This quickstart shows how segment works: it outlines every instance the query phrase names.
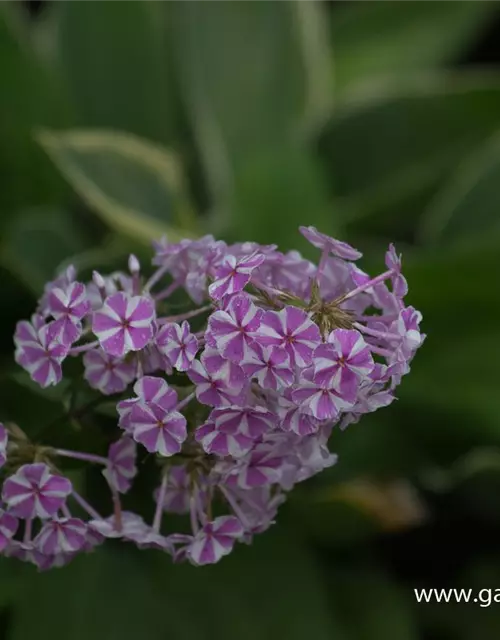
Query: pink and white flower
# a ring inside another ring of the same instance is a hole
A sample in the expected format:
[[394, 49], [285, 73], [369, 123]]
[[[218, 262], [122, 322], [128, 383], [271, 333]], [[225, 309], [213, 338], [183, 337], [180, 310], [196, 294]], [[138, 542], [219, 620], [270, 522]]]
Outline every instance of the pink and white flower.
[[253, 271], [264, 262], [265, 256], [258, 252], [254, 252], [248, 255], [243, 256], [239, 259], [232, 255], [227, 255], [215, 272], [215, 281], [208, 287], [209, 295], [215, 300], [220, 300], [223, 296], [237, 293], [243, 290], [250, 280]]
[[263, 314], [258, 332], [257, 342], [262, 346], [276, 347], [284, 349], [289, 356], [291, 364], [304, 367], [311, 363], [314, 349], [321, 343], [320, 333], [316, 324], [311, 320], [306, 312], [293, 306], [288, 306], [278, 312], [267, 311]]
[[92, 329], [98, 338], [103, 350], [111, 356], [122, 357], [130, 351], [138, 351], [142, 349], [151, 341], [154, 331], [155, 309], [153, 301], [145, 296], [132, 296], [119, 292], [107, 298], [102, 308], [94, 313]]
[[309, 370], [302, 375], [301, 383], [292, 393], [292, 398], [295, 403], [304, 410], [310, 412], [313, 417], [321, 421], [336, 419], [341, 412], [352, 407], [356, 399], [356, 389], [352, 387], [345, 388], [340, 390], [330, 386], [328, 381], [321, 381], [313, 374]]
[[184, 416], [174, 409], [177, 403], [177, 393], [163, 380], [158, 378], [146, 377], [137, 382], [134, 389], [138, 397], [131, 407], [128, 423], [128, 427], [135, 441], [143, 444], [149, 452], [157, 452], [164, 456], [171, 456], [180, 451], [182, 444], [187, 437], [186, 420]]
[[256, 445], [240, 463], [229, 477], [228, 481], [236, 484], [242, 489], [251, 489], [278, 483], [280, 480], [282, 467], [284, 463], [284, 458], [271, 443], [264, 442]]
[[87, 314], [90, 310], [90, 302], [87, 298], [85, 285], [78, 282], [72, 282], [65, 288], [56, 287], [51, 290], [48, 296], [48, 310], [55, 320], [51, 325], [55, 335], [62, 344], [69, 346], [79, 338], [82, 332], [82, 326], [81, 321]]
[[83, 548], [86, 542], [87, 526], [83, 521], [77, 518], [55, 518], [46, 522], [34, 540], [34, 545], [42, 554], [50, 556], [63, 553], [68, 554], [74, 553]]
[[155, 340], [159, 350], [167, 359], [170, 365], [179, 371], [187, 371], [190, 367], [192, 362], [196, 356], [198, 349], [198, 339], [191, 333], [189, 323], [185, 320], [180, 326], [175, 323], [168, 324], [161, 326], [156, 335]]
[[14, 340], [16, 347], [15, 359], [17, 363], [27, 370], [33, 380], [43, 388], [58, 384], [62, 378], [62, 371], [61, 364], [68, 354], [69, 347], [62, 344], [52, 330], [52, 323], [38, 327], [26, 321], [22, 321], [17, 324]]
[[217, 518], [212, 522], [206, 523], [194, 537], [187, 551], [187, 556], [193, 564], [200, 565], [213, 564], [217, 562], [224, 556], [230, 553], [236, 541], [240, 539], [244, 534], [244, 530], [240, 521], [236, 518], [232, 516], [222, 516]]
[[135, 442], [130, 437], [124, 436], [109, 446], [108, 457], [109, 465], [103, 472], [104, 476], [110, 484], [120, 493], [127, 493], [132, 485], [132, 481], [137, 472], [136, 463], [137, 447]]
[[18, 519], [11, 514], [0, 509], [0, 552], [3, 552], [16, 532], [19, 524]]
[[326, 383], [330, 386], [340, 390], [350, 387], [356, 388], [361, 380], [368, 377], [374, 367], [374, 362], [368, 346], [360, 333], [356, 330], [336, 329], [328, 337], [328, 342], [317, 347], [314, 353], [313, 363], [315, 378], [319, 383]]
[[248, 357], [250, 347], [254, 341], [254, 337], [259, 326], [263, 311], [256, 307], [247, 295], [237, 295], [232, 297], [225, 310], [220, 310], [213, 313], [210, 318], [207, 334], [213, 341], [217, 348], [224, 357], [235, 362], [240, 362]]
[[71, 482], [66, 478], [51, 473], [47, 465], [40, 463], [22, 465], [16, 473], [5, 480], [2, 491], [2, 498], [11, 514], [17, 517], [27, 519], [37, 517], [42, 519], [54, 516], [65, 503], [67, 497], [72, 491]]
[[320, 232], [313, 226], [302, 226], [298, 228], [302, 234], [312, 245], [326, 253], [334, 255], [345, 260], [356, 260], [362, 257], [361, 253], [347, 243], [335, 239], [325, 234]]
[[92, 388], [96, 389], [105, 395], [109, 395], [122, 392], [135, 379], [137, 372], [137, 362], [133, 359], [127, 359], [115, 357], [110, 355], [101, 349], [97, 348], [86, 352], [83, 357], [84, 369], [84, 377]]
[[188, 376], [196, 386], [196, 396], [200, 403], [217, 407], [227, 405], [234, 404], [236, 399], [242, 391], [244, 384], [243, 380], [239, 381], [231, 380], [231, 367], [229, 362], [225, 361], [224, 365], [219, 368], [212, 373], [209, 373], [205, 365], [200, 360], [194, 360], [191, 368], [188, 372]]
[[275, 391], [289, 387], [294, 380], [295, 376], [290, 363], [290, 358], [287, 352], [283, 349], [268, 347], [261, 347], [258, 343], [254, 343], [251, 348], [248, 357], [245, 361], [242, 366], [244, 373], [250, 377], [255, 378], [264, 389], [271, 389]]

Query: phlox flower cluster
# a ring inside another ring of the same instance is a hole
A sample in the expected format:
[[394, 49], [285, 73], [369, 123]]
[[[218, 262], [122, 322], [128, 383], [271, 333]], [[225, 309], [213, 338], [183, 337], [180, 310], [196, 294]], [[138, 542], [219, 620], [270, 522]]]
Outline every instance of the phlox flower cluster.
[[[247, 543], [274, 523], [278, 509], [294, 486], [334, 464], [338, 458], [327, 449], [332, 428], [342, 429], [395, 400], [395, 391], [424, 337], [420, 331], [421, 313], [404, 302], [408, 286], [401, 272], [401, 260], [392, 245], [386, 253], [384, 272], [372, 278], [355, 263], [362, 255], [348, 244], [327, 236], [312, 227], [301, 227], [300, 232], [319, 252], [317, 265], [293, 251], [284, 254], [275, 247], [250, 243], [229, 245], [210, 236], [173, 243], [164, 239], [154, 245], [153, 272], [145, 277], [137, 259], [131, 255], [127, 271], [105, 275], [95, 272], [90, 282], [81, 282], [72, 266], [47, 285], [32, 319], [19, 322], [15, 334], [15, 360], [41, 388], [61, 383], [68, 360], [82, 358], [84, 383], [116, 409], [116, 432], [108, 451], [97, 453], [57, 448], [49, 443], [31, 443], [19, 425], [0, 425], [0, 463], [2, 470], [0, 525], [0, 552], [35, 563], [41, 569], [64, 565], [80, 552], [89, 552], [107, 538], [118, 538], [169, 553], [175, 561], [186, 560], [196, 565], [215, 563], [232, 550], [236, 542]], [[64, 477], [64, 461], [72, 458], [100, 468], [109, 489], [109, 511], [103, 515]], [[158, 476], [150, 522], [125, 508], [126, 496], [136, 480], [138, 457], [154, 457]], [[186, 530], [166, 534], [164, 526], [169, 513], [186, 514]], [[184, 290], [189, 310], [172, 315], [171, 296], [179, 297], [180, 289]]]

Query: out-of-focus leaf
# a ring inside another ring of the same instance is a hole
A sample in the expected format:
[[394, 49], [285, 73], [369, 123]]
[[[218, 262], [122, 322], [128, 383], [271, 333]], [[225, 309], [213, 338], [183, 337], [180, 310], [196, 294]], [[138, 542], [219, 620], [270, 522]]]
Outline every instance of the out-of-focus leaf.
[[165, 16], [163, 3], [135, 1], [120, 4], [111, 1], [92, 4], [84, 2], [55, 3], [51, 8], [58, 20], [58, 57], [62, 72], [79, 116], [78, 125], [123, 130], [161, 142], [170, 144], [176, 134], [174, 115], [176, 103], [167, 47]]
[[12, 219], [0, 244], [0, 262], [17, 276], [30, 289], [39, 297], [43, 291], [44, 284], [53, 278], [56, 271], [63, 261], [75, 253], [79, 253], [88, 247], [91, 240], [86, 229], [67, 211], [56, 209], [39, 208], [18, 212]]
[[233, 171], [253, 153], [287, 146], [310, 115], [322, 113], [332, 97], [328, 79], [329, 54], [321, 32], [323, 7], [310, 2], [298, 7], [297, 3], [286, 2], [226, 3], [181, 2], [169, 4], [173, 27], [172, 31], [181, 87], [202, 156], [205, 172], [217, 206], [227, 206], [229, 194], [233, 191]]
[[0, 279], [2, 296], [9, 302], [3, 306], [0, 318], [0, 342], [1, 364], [9, 365], [12, 361], [13, 351], [13, 343], [12, 339], [17, 321], [22, 318], [30, 317], [35, 303], [35, 299], [32, 292], [12, 271], [0, 263]]
[[330, 205], [324, 178], [316, 160], [304, 149], [292, 147], [288, 148], [269, 149], [262, 153], [251, 154], [241, 166], [235, 177], [235, 187], [231, 207], [233, 218], [230, 228], [236, 236], [235, 240], [247, 239], [266, 243], [273, 243], [279, 238], [279, 245], [282, 250], [298, 248], [311, 252], [311, 249], [299, 234], [298, 227], [305, 223], [316, 224], [322, 231], [334, 235], [338, 230], [335, 219], [335, 212]]
[[328, 567], [328, 581], [331, 601], [345, 627], [350, 640], [372, 640], [377, 637], [386, 640], [417, 640], [419, 636], [411, 606], [411, 595], [407, 593], [380, 568], [369, 562], [364, 562], [362, 567], [360, 564], [343, 568], [335, 567]]
[[0, 557], [0, 574], [2, 578], [0, 582], [0, 609], [13, 604], [22, 596], [24, 586], [34, 573], [34, 569], [20, 562], [16, 559], [12, 558]]
[[[427, 347], [426, 353], [419, 354], [420, 362], [414, 369], [411, 376], [398, 395], [403, 401], [424, 402], [443, 411], [452, 406], [454, 410], [469, 416], [475, 416], [475, 424], [470, 424], [469, 429], [481, 433], [488, 424], [493, 434], [500, 443], [500, 402], [498, 392], [500, 385], [500, 373], [497, 363], [500, 356], [500, 331], [486, 332], [478, 330], [464, 333], [458, 344], [452, 341], [440, 345], [436, 338], [423, 347]], [[449, 434], [453, 432], [452, 425], [443, 425], [443, 429], [447, 429]]]
[[212, 640], [216, 638], [227, 639], [253, 640], [257, 635], [264, 640], [274, 640], [279, 637], [301, 640], [309, 634], [318, 640], [343, 639], [343, 635], [335, 634], [317, 572], [307, 552], [285, 532], [273, 531], [262, 536], [250, 547], [239, 545], [232, 555], [214, 567], [196, 568], [184, 565], [173, 565], [168, 557], [146, 552], [132, 553], [127, 547], [100, 549], [93, 555], [79, 558], [69, 567], [36, 576], [29, 584], [14, 613], [12, 640], [20, 640], [30, 636], [38, 630], [50, 627], [52, 640], [82, 640], [90, 637], [127, 638], [147, 637], [152, 640], [159, 638]]
[[417, 70], [432, 68], [452, 61], [463, 53], [464, 49], [477, 35], [479, 29], [497, 9], [495, 3], [480, 0], [475, 2], [458, 2], [436, 1], [423, 3], [415, 0], [396, 3], [385, 0], [373, 2], [367, 0], [338, 6], [332, 14], [336, 87], [339, 92], [365, 81], [374, 85], [381, 76], [400, 75]]
[[62, 408], [60, 401], [56, 400], [50, 392], [47, 397], [40, 393], [34, 393], [23, 384], [20, 384], [9, 376], [1, 375], [0, 382], [2, 392], [0, 403], [0, 414], [2, 422], [14, 422], [29, 435], [35, 437], [42, 432], [44, 427], [61, 414]]
[[471, 234], [483, 233], [500, 228], [500, 140], [500, 136], [496, 135], [478, 151], [464, 160], [456, 171], [442, 187], [423, 214], [421, 233], [422, 241], [442, 244], [460, 237], [470, 238]]
[[[490, 233], [461, 243], [447, 249], [423, 252], [404, 267], [410, 285], [409, 302], [423, 312], [422, 327], [428, 338], [413, 360], [411, 374], [404, 380], [398, 392], [399, 402], [416, 407], [423, 406], [432, 407], [442, 415], [442, 423], [434, 437], [451, 437], [455, 441], [461, 436], [450, 417], [452, 413], [462, 417], [460, 432], [466, 429], [470, 436], [485, 437], [484, 444], [494, 444], [500, 437], [500, 407], [498, 391], [500, 387], [500, 370], [496, 364], [500, 351], [500, 333], [498, 327], [498, 314], [500, 310], [500, 289], [491, 285], [491, 275], [498, 270], [498, 249], [500, 242], [499, 233]], [[421, 431], [426, 432], [427, 424], [422, 421]]]
[[182, 172], [176, 157], [165, 149], [129, 134], [108, 131], [78, 130], [59, 132], [45, 130], [38, 134], [39, 141], [63, 174], [86, 203], [104, 220], [112, 227], [147, 242], [167, 232], [172, 239], [179, 236], [176, 227], [188, 226], [192, 223], [191, 210], [185, 190]]
[[[303, 498], [294, 496], [289, 506], [289, 517], [294, 527], [310, 542], [323, 548], [334, 549], [349, 547], [353, 545], [365, 542], [378, 534], [379, 530], [376, 523], [372, 517], [351, 504], [343, 502], [326, 502], [314, 501], [313, 496], [307, 496]], [[305, 502], [309, 499], [310, 503]]]
[[[414, 488], [406, 481], [401, 479], [388, 482], [381, 482], [361, 477], [354, 480], [344, 482], [318, 481], [315, 485], [302, 489], [296, 488], [290, 498], [287, 511], [295, 527], [299, 528], [307, 538], [329, 548], [348, 546], [368, 539], [382, 532], [392, 532], [406, 529], [421, 523], [426, 516], [425, 509]], [[340, 464], [350, 466], [352, 460], [346, 455]]]
[[[481, 332], [498, 329], [498, 313], [500, 309], [500, 289], [491, 286], [491, 276], [498, 270], [498, 248], [500, 244], [500, 232], [467, 238], [451, 247], [438, 250], [430, 248], [408, 256], [403, 268], [409, 283], [408, 303], [421, 310], [424, 316], [422, 327], [426, 332], [426, 325], [433, 329], [428, 338], [430, 345], [434, 339], [443, 342], [447, 339], [451, 342], [467, 333]], [[430, 351], [425, 344], [420, 353]]]
[[498, 128], [500, 121], [500, 77], [476, 78], [464, 75], [439, 75], [419, 79], [392, 95], [344, 102], [320, 137], [320, 151], [331, 177], [332, 190], [339, 197], [340, 213], [345, 221], [359, 220], [387, 207], [393, 208], [435, 185], [456, 166], [457, 158], [469, 153]]
[[147, 637], [152, 640], [166, 638], [171, 622], [165, 613], [168, 604], [144, 563], [135, 555], [131, 555], [123, 548], [120, 553], [116, 550], [100, 551], [92, 555], [78, 558], [68, 567], [32, 576], [15, 608], [10, 637], [20, 639], [28, 637], [40, 629], [50, 629], [50, 634], [54, 639], [75, 640], [89, 638], [128, 638]]
[[60, 89], [55, 79], [33, 54], [27, 41], [22, 41], [8, 3], [0, 5], [0, 74], [2, 86], [2, 96], [0, 102], [0, 174], [2, 178], [2, 187], [0, 191], [0, 229], [10, 219], [9, 213], [19, 207], [58, 202], [65, 189], [64, 183], [32, 139], [32, 130], [36, 125], [63, 126], [67, 123], [67, 115]]

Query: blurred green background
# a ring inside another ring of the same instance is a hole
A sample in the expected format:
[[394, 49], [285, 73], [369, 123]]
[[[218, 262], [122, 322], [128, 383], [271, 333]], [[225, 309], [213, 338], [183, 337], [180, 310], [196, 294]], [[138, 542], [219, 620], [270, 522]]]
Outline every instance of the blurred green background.
[[143, 2], [2, 2], [0, 6], [0, 419], [17, 421], [29, 433], [61, 411], [58, 391], [36, 392], [13, 362], [12, 332], [16, 321], [30, 316], [45, 281], [70, 259], [83, 271], [115, 268], [130, 250], [147, 257], [149, 241], [165, 232], [173, 238], [210, 232], [225, 239], [275, 242], [314, 258], [296, 230], [299, 224], [313, 224], [363, 250], [366, 269], [381, 269], [386, 245], [393, 240], [404, 255], [404, 271], [410, 285], [408, 301], [422, 311], [427, 340], [398, 391], [399, 401], [331, 438], [340, 463], [294, 491], [273, 529], [212, 568], [173, 567], [168, 557], [110, 544], [62, 569], [42, 574], [9, 560], [0, 562], [0, 637], [12, 640], [155, 639], [490, 640], [500, 638], [500, 605], [416, 604], [413, 587], [500, 588], [500, 288], [498, 283], [500, 244], [500, 3], [476, 1], [384, 2]]

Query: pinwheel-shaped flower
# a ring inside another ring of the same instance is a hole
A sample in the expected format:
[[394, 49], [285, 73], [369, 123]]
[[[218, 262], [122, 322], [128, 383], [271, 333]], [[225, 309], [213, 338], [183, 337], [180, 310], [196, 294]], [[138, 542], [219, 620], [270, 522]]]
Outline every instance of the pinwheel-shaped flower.
[[188, 322], [184, 321], [181, 326], [175, 323], [164, 325], [160, 328], [156, 336], [155, 340], [159, 350], [167, 359], [170, 365], [179, 371], [187, 371], [195, 357], [198, 350], [198, 340], [190, 331], [190, 327]]
[[237, 258], [232, 255], [226, 255], [221, 264], [217, 269], [215, 275], [215, 281], [209, 286], [208, 290], [211, 297], [215, 300], [219, 300], [224, 296], [240, 292], [250, 280], [253, 271], [264, 262], [265, 258], [263, 254], [256, 252]]
[[300, 367], [311, 364], [313, 352], [320, 342], [320, 333], [318, 327], [309, 317], [307, 313], [295, 307], [288, 306], [278, 312], [268, 311], [263, 314], [258, 332], [257, 342], [263, 346], [279, 347], [285, 349], [290, 358], [291, 363]]
[[248, 356], [242, 366], [244, 373], [252, 378], [256, 378], [259, 384], [265, 389], [277, 390], [291, 386], [294, 379], [294, 373], [290, 364], [290, 358], [288, 354], [284, 349], [280, 349], [269, 347], [262, 347], [257, 343], [253, 343]]
[[307, 369], [301, 377], [301, 383], [292, 393], [292, 398], [295, 403], [320, 421], [336, 419], [341, 411], [351, 408], [356, 400], [356, 389], [352, 387], [338, 389], [331, 386], [328, 381], [317, 380], [317, 376]]
[[47, 465], [40, 463], [22, 465], [16, 473], [5, 480], [2, 491], [2, 498], [11, 514], [18, 517], [27, 519], [38, 517], [42, 519], [54, 516], [64, 504], [67, 497], [72, 491], [71, 482], [66, 478], [51, 473]]
[[138, 351], [144, 348], [150, 341], [153, 336], [153, 323], [155, 319], [155, 308], [152, 300], [144, 296], [130, 296], [121, 291], [107, 298], [102, 308], [94, 313], [92, 330], [97, 336], [104, 351], [110, 355], [118, 357], [122, 357], [130, 351]]
[[22, 321], [17, 324], [14, 340], [16, 347], [16, 362], [26, 369], [34, 381], [44, 388], [59, 383], [62, 377], [61, 363], [68, 354], [69, 347], [61, 343], [53, 331], [52, 323], [37, 328], [27, 321]]
[[86, 542], [87, 526], [83, 521], [77, 518], [55, 518], [46, 522], [34, 540], [35, 547], [43, 554], [48, 556], [52, 556], [63, 553], [68, 554], [74, 553], [83, 548]]
[[199, 565], [213, 564], [219, 561], [220, 558], [230, 553], [236, 541], [242, 537], [244, 532], [242, 524], [236, 517], [230, 516], [224, 516], [216, 518], [213, 522], [207, 523], [195, 536], [187, 551], [187, 556], [194, 564]]
[[56, 287], [51, 290], [48, 296], [48, 310], [55, 320], [51, 325], [55, 335], [62, 344], [69, 346], [79, 338], [82, 332], [82, 326], [81, 321], [90, 310], [90, 303], [87, 298], [85, 286], [81, 283], [77, 282], [73, 282], [64, 288]]
[[236, 398], [242, 391], [244, 384], [244, 379], [237, 380], [231, 373], [231, 363], [227, 361], [220, 367], [215, 367], [209, 372], [209, 362], [206, 366], [202, 361], [195, 360], [191, 368], [188, 372], [188, 376], [196, 385], [196, 395], [199, 402], [216, 407], [225, 405], [234, 404]]
[[328, 337], [328, 342], [317, 347], [314, 353], [313, 361], [315, 378], [320, 384], [325, 383], [339, 390], [351, 388], [355, 392], [360, 380], [368, 377], [375, 365], [368, 346], [360, 333], [356, 330], [336, 329]]
[[135, 378], [137, 371], [137, 364], [135, 360], [130, 360], [112, 356], [99, 348], [90, 350], [84, 354], [83, 361], [85, 370], [84, 376], [91, 387], [98, 390], [105, 395], [109, 395], [122, 392]]
[[226, 309], [214, 312], [209, 321], [209, 328], [207, 333], [213, 340], [217, 348], [224, 357], [235, 362], [241, 362], [244, 358], [248, 357], [249, 349], [259, 325], [262, 314], [262, 310], [256, 307], [248, 296], [244, 295], [233, 296]]
[[228, 407], [213, 410], [209, 417], [209, 421], [197, 429], [195, 436], [207, 453], [216, 453], [221, 456], [227, 456], [240, 457], [246, 454], [252, 447], [255, 441], [266, 432], [271, 430], [276, 417], [272, 412], [262, 407]]
[[164, 380], [152, 377], [146, 377], [137, 382], [134, 389], [138, 395], [137, 401], [132, 406], [129, 419], [129, 427], [135, 440], [144, 445], [149, 452], [156, 452], [166, 456], [171, 456], [180, 451], [182, 444], [187, 437], [186, 420], [182, 414], [175, 410], [177, 402], [177, 394]]

